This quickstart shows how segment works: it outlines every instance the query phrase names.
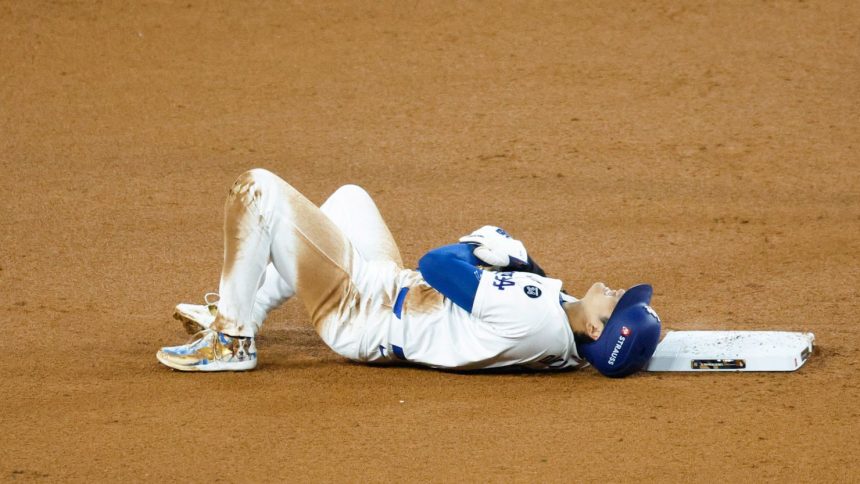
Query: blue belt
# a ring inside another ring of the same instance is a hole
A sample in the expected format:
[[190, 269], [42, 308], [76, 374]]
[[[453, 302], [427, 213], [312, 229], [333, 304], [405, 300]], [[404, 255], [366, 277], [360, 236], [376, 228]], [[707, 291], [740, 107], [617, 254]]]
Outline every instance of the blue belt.
[[400, 290], [396, 298], [395, 303], [393, 307], [393, 312], [398, 319], [401, 319], [401, 315], [405, 298], [409, 290], [408, 286], [400, 289]]

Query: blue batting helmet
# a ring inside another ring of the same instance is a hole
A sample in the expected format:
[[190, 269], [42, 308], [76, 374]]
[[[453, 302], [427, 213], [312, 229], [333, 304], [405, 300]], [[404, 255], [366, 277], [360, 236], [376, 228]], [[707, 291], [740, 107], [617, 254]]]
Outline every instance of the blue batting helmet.
[[600, 337], [594, 341], [578, 343], [577, 348], [579, 355], [584, 358], [602, 374], [609, 377], [622, 377], [633, 373], [645, 367], [652, 356], [658, 343], [661, 329], [659, 316], [649, 305], [653, 292], [652, 287], [646, 283], [632, 287], [625, 292], [617, 304]]

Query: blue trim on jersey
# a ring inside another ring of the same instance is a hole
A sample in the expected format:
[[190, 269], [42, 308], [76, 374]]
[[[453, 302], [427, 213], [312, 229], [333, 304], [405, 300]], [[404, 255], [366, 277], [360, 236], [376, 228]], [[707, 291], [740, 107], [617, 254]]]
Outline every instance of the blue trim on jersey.
[[396, 299], [395, 303], [393, 307], [393, 312], [398, 319], [401, 319], [402, 310], [405, 298], [409, 290], [408, 286], [400, 289]]
[[402, 347], [396, 345], [392, 345], [392, 353], [398, 358], [402, 360], [406, 360], [406, 357], [404, 351]]
[[473, 255], [474, 246], [467, 244], [460, 243], [441, 247], [431, 250], [419, 260], [419, 270], [427, 283], [458, 306], [471, 313], [483, 270], [476, 267], [482, 262]]

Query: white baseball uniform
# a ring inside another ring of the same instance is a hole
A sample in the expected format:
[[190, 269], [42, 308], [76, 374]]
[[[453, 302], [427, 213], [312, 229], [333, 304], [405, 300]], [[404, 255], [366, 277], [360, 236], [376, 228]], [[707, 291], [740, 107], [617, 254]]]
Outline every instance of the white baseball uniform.
[[350, 185], [340, 188], [319, 209], [278, 176], [259, 168], [241, 175], [231, 189], [225, 209], [225, 258], [220, 287], [220, 299], [213, 329], [235, 336], [254, 336], [261, 326], [267, 313], [293, 295], [298, 295], [322, 339], [337, 353], [353, 360], [374, 363], [412, 363], [438, 368], [472, 370], [516, 365], [541, 370], [570, 368], [584, 364], [577, 354], [573, 334], [560, 303], [561, 281], [524, 272], [482, 272], [471, 314], [455, 304], [427, 284], [418, 271], [403, 269], [399, 251], [375, 204], [363, 189]]

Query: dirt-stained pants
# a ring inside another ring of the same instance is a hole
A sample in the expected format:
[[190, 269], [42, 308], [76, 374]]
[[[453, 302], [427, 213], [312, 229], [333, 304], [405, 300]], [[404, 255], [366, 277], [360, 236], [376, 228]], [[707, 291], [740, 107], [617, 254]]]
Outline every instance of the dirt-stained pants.
[[267, 313], [294, 295], [298, 295], [319, 333], [323, 322], [347, 318], [359, 299], [360, 286], [355, 282], [367, 268], [369, 261], [389, 261], [401, 267], [402, 260], [398, 249], [374, 202], [364, 190], [354, 185], [342, 186], [319, 208], [276, 175], [264, 169], [253, 169], [241, 175], [230, 190], [225, 207], [224, 234], [224, 263], [220, 282], [218, 312], [212, 328], [233, 336], [254, 336], [261, 326]]

